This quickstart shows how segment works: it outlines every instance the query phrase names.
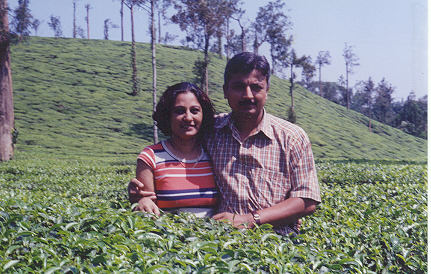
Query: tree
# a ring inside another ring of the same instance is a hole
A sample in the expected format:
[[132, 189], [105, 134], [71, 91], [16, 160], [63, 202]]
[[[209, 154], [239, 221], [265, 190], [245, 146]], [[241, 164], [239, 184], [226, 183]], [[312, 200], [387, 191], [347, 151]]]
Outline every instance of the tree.
[[377, 121], [390, 125], [391, 125], [394, 120], [394, 112], [392, 106], [392, 100], [393, 102], [392, 93], [394, 92], [394, 88], [383, 78], [379, 83], [376, 89], [376, 95], [373, 108], [374, 117], [375, 117]]
[[172, 18], [172, 22], [173, 22], [179, 25], [180, 29], [187, 32], [186, 40], [193, 43], [198, 48], [202, 49], [204, 54], [203, 65], [203, 74], [200, 85], [203, 90], [208, 94], [208, 79], [209, 51], [210, 41], [216, 34], [224, 24], [226, 19], [230, 17], [233, 11], [228, 1], [218, 0], [178, 0], [174, 6], [177, 12]]
[[166, 43], [170, 40], [175, 39], [173, 35], [169, 35], [166, 31], [164, 39], [162, 36], [162, 29], [161, 27], [162, 23], [162, 18], [166, 20], [167, 19], [166, 15], [166, 11], [170, 8], [169, 7], [173, 5], [173, 0], [156, 0], [154, 4], [157, 15], [158, 26], [156, 29], [158, 34], [157, 36], [157, 40], [159, 44], [163, 42]]
[[90, 39], [90, 29], [89, 18], [90, 14], [89, 16], [89, 11], [91, 8], [91, 7], [88, 3], [86, 6], [85, 4], [86, 11], [86, 15], [85, 19], [87, 27], [87, 39]]
[[7, 0], [0, 0], [0, 14], [1, 18], [0, 23], [0, 67], [1, 71], [0, 76], [0, 161], [6, 161], [12, 159], [14, 152], [14, 143], [13, 141], [14, 125], [13, 90], [12, 85], [12, 80], [10, 60], [10, 41], [11, 35], [9, 31], [8, 10], [8, 5]]
[[331, 62], [331, 57], [329, 51], [319, 51], [318, 55], [316, 59], [316, 64], [318, 65], [319, 75], [319, 93], [322, 98], [323, 96], [323, 91], [321, 85], [321, 70], [322, 66], [327, 65], [329, 65]]
[[266, 6], [260, 7], [256, 17], [255, 23], [253, 25], [255, 36], [254, 44], [253, 45], [256, 55], [260, 46], [265, 42], [270, 43], [270, 52], [272, 63], [272, 72], [273, 74], [281, 63], [280, 58], [288, 52], [293, 40], [292, 36], [287, 35], [287, 31], [292, 27], [292, 22], [282, 11], [285, 4], [282, 0], [278, 0], [273, 2], [269, 2]]
[[347, 98], [346, 100], [347, 95], [346, 86], [346, 81], [343, 75], [340, 75], [338, 79], [337, 86], [338, 84], [341, 99], [343, 99], [338, 103], [341, 105], [346, 106]]
[[135, 34], [134, 31], [134, 9], [135, 5], [136, 5], [142, 1], [136, 0], [128, 0], [124, 1], [124, 5], [129, 8], [130, 12], [131, 24], [131, 35], [132, 39], [131, 54], [132, 76], [132, 90], [131, 95], [136, 96], [138, 93], [139, 86], [138, 79], [137, 71], [136, 56]]
[[422, 138], [427, 139], [427, 95], [417, 100], [415, 94], [411, 92], [402, 106], [396, 117], [396, 127], [400, 129], [409, 134]]
[[108, 18], [104, 20], [104, 38], [105, 40], [109, 40], [109, 29], [112, 28], [118, 28], [118, 26], [117, 25], [112, 23], [112, 21]]
[[15, 33], [19, 36], [19, 40], [23, 40], [23, 37], [29, 36], [30, 32], [30, 27], [31, 29], [33, 20], [32, 22], [33, 17], [29, 8], [29, 0], [18, 0], [18, 5], [16, 9], [14, 11], [14, 15], [12, 21], [12, 26], [14, 30]]
[[304, 62], [306, 62], [307, 58], [306, 56], [299, 57], [296, 55], [296, 51], [292, 48], [287, 54], [283, 55], [282, 61], [284, 66], [288, 67], [290, 71], [290, 78], [289, 76], [290, 86], [291, 106], [291, 110], [293, 114], [294, 112], [294, 96], [293, 92], [294, 86], [294, 81], [296, 77], [296, 75], [294, 71], [294, 68], [298, 68], [303, 66]]
[[354, 67], [359, 65], [359, 62], [358, 64], [359, 59], [353, 51], [353, 47], [345, 43], [345, 47], [343, 51], [343, 56], [345, 61], [346, 71], [346, 82], [345, 80], [346, 88], [346, 97], [345, 95], [346, 101], [346, 108], [349, 109], [350, 107], [350, 97], [349, 82], [348, 78], [350, 76], [348, 75], [353, 73], [353, 69]]
[[37, 19], [36, 19], [32, 21], [32, 27], [35, 32], [35, 36], [37, 36], [37, 32], [39, 27], [41, 23], [42, 22]]
[[[156, 59], [156, 42], [155, 19], [155, 5], [156, 0], [150, 0], [151, 4], [151, 11], [150, 15], [151, 21], [151, 41], [152, 59], [153, 85], [152, 84], [153, 94], [153, 112], [157, 111], [156, 110], [157, 98], [157, 80]], [[153, 135], [154, 143], [158, 143], [158, 136], [157, 125], [155, 121], [153, 123]]]
[[73, 3], [73, 38], [76, 38], [77, 34], [76, 18], [76, 4], [77, 0], [74, 0]]
[[301, 64], [302, 72], [302, 79], [306, 88], [309, 89], [312, 87], [312, 80], [314, 77], [316, 69], [314, 65], [313, 64], [312, 59], [310, 56], [306, 56], [304, 60]]
[[372, 115], [373, 99], [375, 91], [375, 85], [371, 77], [366, 81], [362, 81], [357, 84], [357, 91], [354, 95], [352, 99], [352, 109], [357, 111], [365, 115], [369, 118], [369, 123], [368, 125], [370, 133], [372, 131], [371, 126]]
[[51, 15], [50, 17], [50, 21], [48, 23], [49, 27], [54, 31], [54, 36], [57, 38], [62, 36], [63, 35], [61, 25], [60, 17], [58, 17]]
[[208, 76], [209, 54], [210, 39], [214, 37], [219, 29], [223, 26], [226, 19], [230, 17], [233, 11], [228, 1], [218, 0], [178, 0], [174, 6], [177, 12], [172, 18], [173, 22], [179, 25], [180, 29], [187, 32], [186, 41], [191, 42], [198, 48], [202, 49], [204, 57], [203, 62], [204, 73], [200, 84], [202, 89], [208, 94]]
[[85, 38], [85, 36], [84, 29], [82, 27], [78, 26], [77, 29], [77, 36], [83, 39]]
[[[238, 9], [236, 11], [236, 16], [234, 17], [235, 16], [232, 17], [238, 24], [241, 30], [241, 32], [238, 38], [239, 38], [241, 47], [241, 52], [246, 52], [247, 50], [247, 42], [246, 40], [248, 29], [245, 25], [241, 20], [246, 10]], [[227, 57], [229, 57], [228, 54]], [[230, 36], [229, 39], [231, 38]]]
[[121, 41], [124, 41], [124, 12], [123, 14], [124, 6], [124, 1], [126, 0], [120, 0], [120, 14], [121, 22], [120, 26], [121, 28]]

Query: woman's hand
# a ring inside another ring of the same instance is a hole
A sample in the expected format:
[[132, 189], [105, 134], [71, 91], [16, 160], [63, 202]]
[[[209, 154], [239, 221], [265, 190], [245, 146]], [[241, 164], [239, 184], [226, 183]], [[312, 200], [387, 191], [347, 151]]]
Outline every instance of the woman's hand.
[[234, 227], [239, 228], [250, 228], [254, 227], [254, 219], [252, 215], [253, 214], [250, 214], [240, 215], [227, 212], [224, 212], [216, 214], [212, 217], [215, 220], [225, 220], [232, 224]]
[[159, 209], [152, 199], [148, 197], [145, 197], [140, 199], [137, 205], [134, 209], [136, 211], [140, 211], [155, 214], [156, 216], [160, 216], [160, 212]]

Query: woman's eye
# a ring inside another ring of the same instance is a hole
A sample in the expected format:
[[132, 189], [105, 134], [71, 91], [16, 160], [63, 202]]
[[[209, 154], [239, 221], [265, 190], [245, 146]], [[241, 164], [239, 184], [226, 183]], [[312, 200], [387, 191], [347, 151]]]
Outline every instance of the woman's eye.
[[197, 114], [201, 111], [200, 110], [199, 108], [193, 108], [192, 110], [191, 108], [191, 113], [196, 114]]
[[174, 114], [179, 115], [186, 113], [185, 112], [185, 110], [181, 108], [176, 108], [178, 109], [174, 109], [173, 112]]

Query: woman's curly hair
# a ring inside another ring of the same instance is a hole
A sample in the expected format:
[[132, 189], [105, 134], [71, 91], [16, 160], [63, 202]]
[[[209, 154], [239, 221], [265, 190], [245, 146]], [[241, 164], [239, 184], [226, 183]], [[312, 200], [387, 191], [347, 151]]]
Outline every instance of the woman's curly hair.
[[200, 88], [193, 84], [188, 82], [183, 82], [170, 86], [169, 86], [160, 98], [157, 104], [156, 109], [152, 116], [156, 123], [158, 128], [167, 136], [171, 136], [171, 129], [170, 120], [173, 109], [174, 104], [176, 99], [179, 94], [189, 92], [193, 93], [196, 97], [201, 106], [203, 113], [203, 120], [198, 134], [198, 138], [201, 138], [207, 134], [212, 131], [214, 124], [214, 115], [215, 113], [213, 105], [209, 98]]

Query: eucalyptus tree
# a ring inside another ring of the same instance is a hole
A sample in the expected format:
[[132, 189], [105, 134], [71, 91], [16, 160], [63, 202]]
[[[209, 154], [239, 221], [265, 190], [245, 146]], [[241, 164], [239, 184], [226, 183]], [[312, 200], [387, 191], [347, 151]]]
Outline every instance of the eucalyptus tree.
[[394, 91], [394, 87], [392, 86], [383, 78], [378, 84], [376, 88], [376, 93], [374, 101], [373, 110], [373, 114], [377, 121], [390, 125], [391, 125], [395, 118], [395, 114], [392, 106], [393, 100], [392, 95]]
[[121, 41], [124, 41], [124, 12], [123, 14], [124, 10], [124, 1], [126, 0], [120, 0], [121, 4], [120, 6], [120, 10], [121, 24], [120, 23], [121, 31]]
[[131, 55], [132, 77], [132, 90], [131, 95], [135, 97], [138, 93], [139, 86], [138, 77], [137, 65], [136, 56], [135, 32], [134, 27], [134, 10], [136, 6], [143, 2], [143, 0], [124, 0], [126, 1], [122, 2], [125, 6], [129, 8], [130, 12], [131, 28]]
[[[150, 13], [151, 27], [150, 25], [151, 33], [151, 39], [152, 61], [152, 71], [153, 77], [152, 81], [153, 99], [153, 112], [157, 111], [156, 110], [157, 90], [157, 80], [156, 59], [156, 41], [155, 20], [155, 8], [157, 0], [149, 0], [150, 2]], [[156, 123], [154, 120], [153, 125], [153, 139], [154, 143], [158, 143], [158, 132]]]
[[37, 32], [39, 27], [41, 23], [41, 21], [37, 19], [34, 19], [32, 22], [31, 26], [35, 32], [35, 36], [37, 36]]
[[89, 17], [90, 19], [89, 11], [91, 8], [90, 4], [86, 4], [85, 7], [86, 11], [86, 15], [85, 19], [87, 28], [87, 39], [90, 39], [90, 30]]
[[343, 51], [343, 55], [345, 63], [346, 73], [346, 79], [345, 84], [346, 82], [346, 96], [345, 94], [346, 102], [346, 108], [349, 109], [350, 107], [350, 100], [349, 79], [349, 75], [353, 73], [353, 69], [354, 67], [359, 65], [358, 60], [359, 62], [359, 59], [353, 51], [353, 47], [352, 46], [345, 43], [345, 47]]
[[[263, 43], [268, 42], [270, 45], [271, 56], [272, 55], [276, 58], [276, 52], [281, 52], [275, 48], [277, 48], [279, 43], [292, 42], [292, 36], [287, 35], [287, 31], [292, 27], [292, 23], [289, 17], [283, 13], [283, 9], [285, 5], [284, 1], [279, 0], [272, 2], [268, 2], [268, 4], [264, 6], [259, 8], [255, 21], [253, 25], [254, 37], [253, 48], [255, 53], [257, 54], [259, 48]], [[273, 68], [275, 71], [275, 66], [277, 66], [276, 60], [272, 61]]]
[[290, 48], [290, 43], [285, 39], [283, 43], [279, 43], [277, 47], [280, 47], [279, 52], [279, 57], [278, 62], [280, 62], [281, 66], [288, 68], [290, 72], [289, 80], [290, 84], [289, 91], [291, 99], [291, 105], [289, 109], [289, 116], [288, 120], [293, 123], [297, 122], [296, 121], [296, 116], [294, 108], [295, 108], [294, 99], [294, 94], [293, 92], [296, 75], [294, 70], [303, 66], [305, 62], [309, 59], [305, 56], [298, 57], [295, 50]]
[[30, 32], [30, 29], [33, 25], [33, 17], [29, 8], [29, 0], [18, 0], [18, 6], [14, 9], [13, 13], [12, 22], [12, 28], [14, 32], [18, 35], [20, 40], [21, 40], [25, 37], [29, 36]]
[[321, 77], [321, 70], [324, 65], [328, 65], [331, 64], [331, 57], [329, 51], [319, 51], [318, 55], [315, 62], [318, 67], [319, 75], [319, 93], [321, 97], [324, 97], [321, 82], [322, 84]]
[[[128, 0], [130, 1], [124, 4], [128, 5], [132, 4], [142, 9], [143, 9], [149, 13], [150, 17], [151, 42], [152, 60], [152, 77], [153, 75], [152, 83], [153, 105], [153, 113], [156, 109], [157, 91], [157, 80], [156, 57], [156, 31], [155, 22], [156, 8], [158, 0], [137, 0], [132, 1]], [[157, 126], [154, 120], [153, 125], [153, 133], [154, 143], [158, 143], [158, 135]], [[132, 31], [132, 44], [134, 44], [134, 35]], [[130, 9], [133, 10], [133, 5]], [[136, 63], [135, 66], [136, 68]]]
[[187, 32], [186, 40], [193, 43], [195, 47], [203, 50], [204, 59], [201, 64], [202, 72], [200, 84], [202, 89], [208, 94], [208, 73], [210, 40], [215, 37], [218, 31], [224, 26], [226, 19], [230, 17], [233, 12], [232, 6], [230, 5], [229, 1], [219, 0], [177, 0], [174, 5], [176, 12], [172, 17], [173, 22], [179, 25], [180, 29]]
[[116, 24], [112, 23], [111, 19], [108, 18], [104, 20], [104, 38], [105, 40], [109, 40], [109, 29], [112, 28], [118, 28], [118, 26]]
[[14, 152], [14, 146], [13, 137], [15, 132], [14, 121], [13, 93], [11, 67], [10, 58], [10, 50], [11, 34], [9, 30], [8, 11], [8, 4], [7, 0], [0, 0], [0, 71], [1, 69], [0, 78], [0, 161], [6, 161], [12, 159]]
[[369, 77], [368, 81], [361, 81], [357, 84], [356, 91], [352, 98], [352, 109], [357, 111], [365, 115], [369, 118], [368, 126], [370, 133], [372, 130], [371, 126], [372, 114], [373, 102], [375, 91], [375, 85], [373, 80]]
[[50, 21], [48, 22], [48, 26], [54, 31], [54, 35], [56, 38], [61, 37], [62, 37], [63, 33], [62, 34], [62, 29], [61, 24], [60, 17], [52, 15], [50, 17]]
[[313, 64], [311, 56], [306, 56], [304, 60], [301, 65], [302, 71], [302, 79], [307, 89], [310, 89], [312, 85], [312, 79], [314, 78], [315, 74], [316, 68]]
[[76, 6], [77, 0], [74, 0], [73, 3], [73, 38], [76, 38], [77, 34], [76, 18]]
[[[248, 28], [243, 20], [242, 16], [243, 16], [245, 12], [246, 11], [242, 9], [238, 9], [236, 14], [238, 14], [236, 16], [232, 16], [232, 17], [238, 24], [240, 28], [241, 32], [239, 36], [240, 43], [241, 47], [241, 52], [246, 52], [247, 50], [247, 43], [246, 39], [247, 39]], [[229, 57], [229, 56], [227, 53], [227, 57]]]

